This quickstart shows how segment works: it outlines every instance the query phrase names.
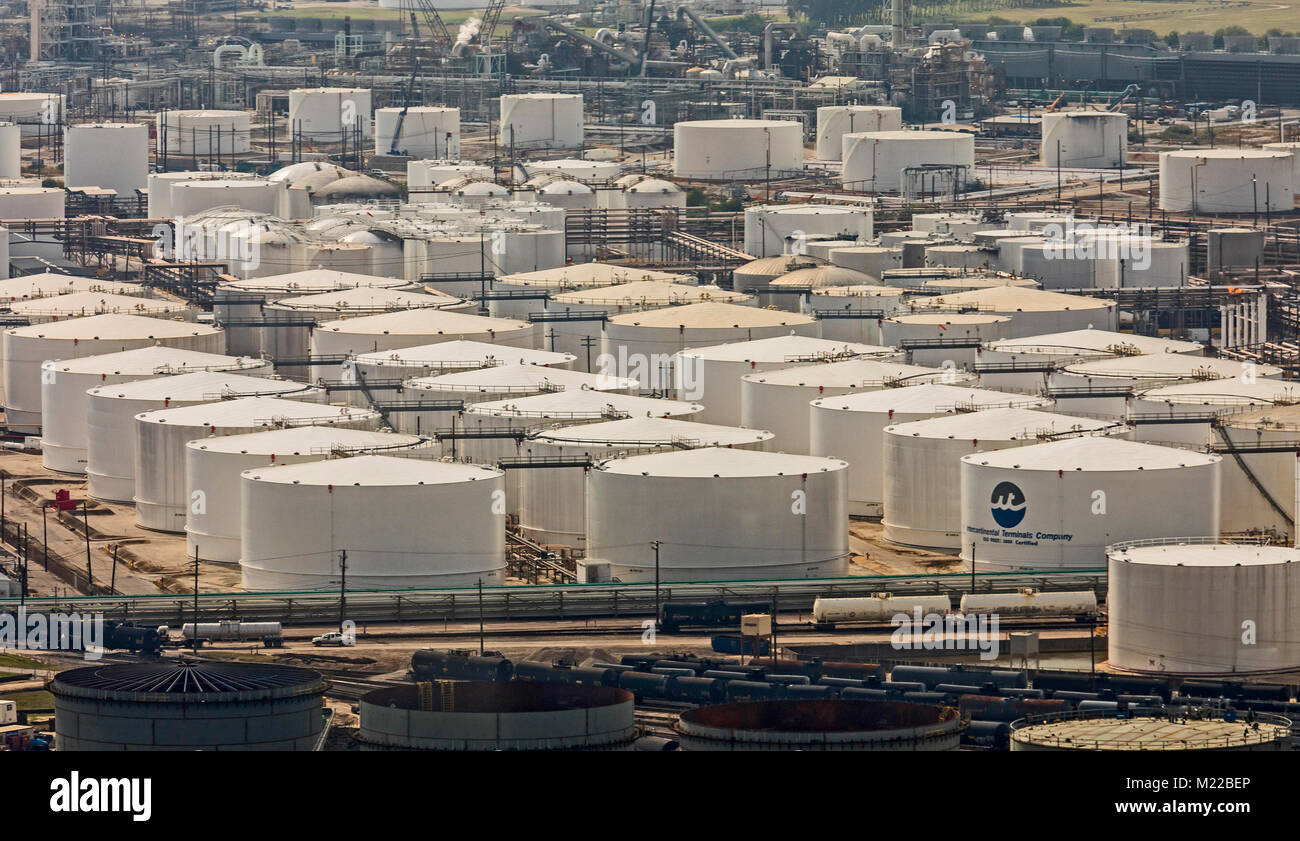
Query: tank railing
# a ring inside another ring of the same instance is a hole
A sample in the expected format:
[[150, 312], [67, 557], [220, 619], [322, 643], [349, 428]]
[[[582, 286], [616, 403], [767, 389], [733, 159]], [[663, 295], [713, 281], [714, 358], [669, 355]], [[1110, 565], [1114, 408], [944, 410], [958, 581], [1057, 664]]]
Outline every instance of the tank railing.
[[1029, 728], [1052, 724], [1093, 720], [1115, 720], [1214, 721], [1229, 725], [1240, 724], [1242, 729], [1238, 734], [1187, 739], [1172, 738], [1165, 740], [1104, 740], [1076, 735], [1067, 736], [1055, 733], [1034, 734], [1022, 740], [1030, 744], [1079, 749], [1132, 750], [1208, 749], [1265, 744], [1282, 738], [1274, 727], [1290, 732], [1292, 720], [1277, 714], [1262, 712], [1243, 713], [1237, 721], [1231, 723], [1217, 709], [1212, 716], [1201, 713], [1199, 707], [1149, 707], [1137, 706], [1128, 708], [1129, 719], [1114, 710], [1075, 710], [1028, 716], [1010, 723], [1012, 733]]
[[1255, 538], [1244, 536], [1240, 539], [1229, 541], [1224, 539], [1220, 536], [1197, 536], [1151, 538], [1122, 541], [1105, 546], [1108, 553], [1124, 551], [1135, 548], [1166, 546], [1195, 545], [1223, 545], [1231, 543], [1233, 545], [1269, 545], [1273, 542], [1266, 535]]
[[934, 407], [937, 413], [971, 413], [996, 408], [1044, 408], [1042, 399], [1033, 399], [1028, 398], [1020, 400], [1004, 400], [994, 404], [982, 404], [971, 401], [956, 401], [950, 404], [938, 404]]
[[550, 426], [555, 427], [564, 426], [558, 420], [618, 420], [633, 417], [630, 413], [617, 410], [608, 407], [603, 411], [573, 412], [554, 412], [546, 410], [531, 410], [493, 409], [501, 414], [485, 415], [485, 417], [520, 418], [552, 418], [557, 419], [557, 423]]
[[841, 351], [827, 351], [808, 354], [794, 354], [784, 356], [782, 362], [791, 364], [804, 363], [832, 362], [843, 361], [876, 354], [863, 353], [847, 350]]
[[1268, 404], [1253, 403], [1249, 404], [1239, 402], [1229, 397], [1207, 398], [1199, 400], [1201, 404], [1217, 407], [1212, 409], [1188, 409], [1166, 412], [1153, 411], [1149, 412], [1129, 412], [1126, 419], [1133, 424], [1186, 423], [1204, 422], [1209, 423], [1226, 416], [1259, 412], [1268, 408]]
[[1053, 371], [1059, 366], [1056, 362], [1026, 362], [1013, 361], [1009, 362], [976, 362], [970, 367], [973, 373], [1015, 373], [1019, 372], [1036, 373], [1041, 373]]
[[[265, 390], [239, 391], [224, 389], [219, 391], [202, 393], [201, 400], [205, 402], [214, 402], [239, 399], [251, 397], [271, 397], [283, 395], [300, 395], [305, 392], [309, 393], [315, 391], [317, 387], [306, 383], [292, 383], [299, 387], [291, 390], [273, 390], [269, 389]], [[310, 406], [312, 403], [304, 403], [303, 406]], [[278, 382], [272, 380], [268, 382]]]
[[878, 380], [862, 380], [855, 386], [859, 388], [869, 388], [873, 386], [878, 386], [882, 388], [894, 388], [903, 387], [915, 384], [929, 384], [942, 383], [962, 385], [970, 382], [975, 378], [967, 372], [954, 370], [950, 373], [947, 371], [918, 373], [920, 374], [886, 376]]
[[[1038, 428], [1034, 432], [1032, 436], [1041, 441], [1050, 441], [1081, 437], [1101, 437], [1110, 435], [1127, 428], [1123, 422], [1118, 420], [1101, 418], [1114, 421], [1112, 426], [1096, 429], [1077, 428], [1063, 429], [1056, 429], [1048, 427]], [[1083, 417], [1080, 415], [1072, 415], [1072, 417]]]
[[891, 314], [882, 309], [852, 309], [846, 308], [829, 310], [814, 309], [809, 314], [820, 320], [833, 319], [880, 320]]
[[[435, 362], [397, 359], [367, 360], [363, 361], [358, 358], [358, 364], [371, 365], [377, 368], [392, 367], [427, 368], [432, 372], [436, 371], [444, 373], [458, 373], [495, 367], [508, 364], [505, 359], [499, 360], [490, 357], [476, 360], [444, 360]], [[358, 374], [363, 379], [367, 378], [363, 371]], [[431, 373], [423, 376], [435, 376]]]
[[1048, 396], [1085, 397], [1091, 394], [1102, 395], [1117, 395], [1131, 397], [1138, 393], [1184, 382], [1183, 378], [1138, 380], [1129, 384], [1121, 375], [1116, 382], [1108, 382], [1109, 378], [1099, 378], [1085, 377], [1089, 384], [1084, 386], [1070, 386], [1048, 387], [1047, 392]]
[[[999, 315], [997, 308], [991, 305], [959, 304], [928, 303], [924, 306], [919, 306], [914, 302], [904, 302], [904, 311], [900, 311], [898, 315], [953, 314], [976, 314]], [[944, 296], [936, 293], [933, 298], [941, 298]]]
[[421, 440], [414, 444], [399, 443], [389, 444], [364, 444], [348, 445], [340, 443], [309, 448], [307, 452], [314, 455], [320, 455], [328, 458], [347, 457], [361, 453], [365, 454], [399, 451], [419, 452], [420, 448], [428, 448], [434, 440], [420, 435]]

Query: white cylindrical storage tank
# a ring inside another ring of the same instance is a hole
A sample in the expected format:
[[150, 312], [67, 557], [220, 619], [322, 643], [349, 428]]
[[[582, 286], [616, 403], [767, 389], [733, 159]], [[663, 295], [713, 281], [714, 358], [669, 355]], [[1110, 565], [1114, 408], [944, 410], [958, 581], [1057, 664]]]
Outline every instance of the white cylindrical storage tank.
[[475, 163], [445, 160], [415, 160], [407, 162], [407, 187], [413, 192], [420, 190], [430, 191], [441, 184], [465, 178], [491, 180], [494, 176], [493, 169], [489, 166]]
[[975, 361], [980, 343], [1006, 336], [1011, 321], [1007, 316], [979, 313], [921, 312], [891, 316], [880, 323], [882, 344], [900, 348], [916, 364], [943, 365], [946, 361], [956, 366], [965, 366]]
[[[748, 305], [754, 304], [754, 297], [713, 286], [655, 281], [634, 282], [596, 288], [570, 291], [552, 295], [549, 301], [533, 302], [534, 311], [545, 310], [553, 320], [541, 324], [540, 342], [547, 350], [571, 353], [583, 360], [582, 367], [586, 369], [591, 358], [590, 348], [598, 346], [604, 321], [593, 317], [584, 320], [584, 316], [614, 315], [708, 301]], [[591, 370], [605, 370], [614, 361], [598, 357], [590, 363]]]
[[[315, 356], [331, 356], [356, 355], [462, 339], [502, 345], [506, 347], [531, 348], [536, 347], [536, 328], [531, 322], [485, 317], [465, 313], [434, 309], [420, 309], [323, 322], [311, 333], [310, 352]], [[339, 368], [333, 365], [317, 365], [312, 368], [312, 378], [336, 379]]]
[[528, 181], [523, 187], [532, 191], [536, 200], [569, 211], [595, 210], [597, 206], [597, 195], [593, 188], [575, 180], [543, 175]]
[[[721, 448], [706, 448], [612, 459], [599, 464], [589, 473], [587, 495], [587, 559], [609, 562], [611, 578], [625, 582], [655, 581], [655, 554], [658, 547], [660, 581], [713, 581], [843, 576], [849, 558], [846, 463], [835, 459]], [[807, 504], [792, 505], [792, 498]]]
[[[579, 424], [534, 434], [524, 444], [523, 455], [538, 458], [587, 458], [597, 460], [633, 452], [676, 448], [721, 447], [765, 450], [773, 437], [771, 433], [668, 418], [639, 417], [593, 424]], [[528, 538], [542, 545], [555, 544], [580, 548], [586, 545], [586, 467], [570, 467], [520, 471], [519, 526]]]
[[337, 144], [342, 142], [346, 132], [350, 145], [355, 136], [365, 139], [371, 137], [371, 90], [359, 88], [310, 88], [289, 90], [288, 126], [290, 134], [300, 136], [306, 143], [323, 144]]
[[971, 539], [962, 535], [962, 500], [959, 492], [939, 491], [961, 487], [961, 458], [966, 455], [1031, 445], [1065, 435], [1127, 435], [1128, 428], [1118, 423], [1021, 408], [992, 408], [970, 413], [942, 416], [888, 426], [883, 431], [883, 535], [891, 543], [953, 552]]
[[65, 206], [66, 192], [58, 188], [30, 187], [2, 187], [0, 191], [0, 219], [62, 219], [65, 215]]
[[1165, 353], [1075, 362], [1061, 366], [1049, 375], [1049, 391], [1057, 396], [1061, 409], [1068, 412], [1077, 411], [1116, 417], [1124, 416], [1130, 395], [1135, 392], [1180, 382], [1244, 378], [1248, 372], [1253, 379], [1280, 379], [1283, 371], [1276, 367], [1225, 359]]
[[970, 240], [976, 232], [1003, 228], [1005, 223], [984, 221], [976, 214], [946, 212], [944, 213], [915, 213], [912, 217], [912, 228], [918, 231], [950, 235], [963, 240]]
[[809, 298], [819, 290], [825, 288], [873, 285], [874, 278], [861, 272], [832, 265], [825, 265], [809, 268], [797, 269], [772, 280], [768, 285], [768, 291], [758, 293], [757, 306], [794, 312], [804, 312], [809, 309], [806, 305]]
[[871, 207], [808, 203], [781, 205], [755, 205], [745, 209], [744, 251], [759, 258], [786, 254], [803, 255], [810, 239], [849, 239], [860, 241], [872, 239], [874, 231], [874, 216]]
[[[54, 128], [64, 123], [67, 117], [64, 94], [55, 93], [19, 92], [0, 93], [0, 120], [20, 124], [23, 136], [49, 135]], [[19, 218], [11, 216], [5, 216], [0, 218]]]
[[503, 147], [515, 149], [574, 149], [584, 146], [584, 100], [582, 94], [527, 93], [500, 96], [500, 124], [498, 142]]
[[957, 311], [970, 310], [1011, 317], [1005, 336], [989, 338], [1012, 338], [1088, 328], [1114, 330], [1118, 329], [1118, 310], [1112, 300], [1065, 294], [1015, 286], [995, 286], [946, 295], [911, 300], [910, 304], [917, 311], [934, 310]]
[[205, 211], [221, 207], [234, 207], [244, 211], [274, 215], [278, 213], [284, 188], [283, 184], [262, 180], [221, 179], [213, 180], [187, 181], [173, 184], [170, 190], [171, 213], [177, 217], [192, 217]]
[[816, 145], [816, 156], [821, 161], [841, 161], [843, 135], [860, 132], [898, 131], [902, 129], [902, 110], [892, 106], [836, 105], [818, 107], [817, 112]]
[[819, 398], [912, 385], [939, 383], [958, 385], [974, 384], [975, 376], [951, 369], [937, 369], [871, 359], [851, 359], [845, 361], [783, 369], [747, 375], [741, 378], [741, 427], [769, 430], [776, 435], [775, 446], [783, 452], [806, 454], [810, 452], [810, 432], [811, 402]]
[[178, 155], [227, 155], [248, 153], [251, 146], [251, 116], [249, 112], [230, 110], [175, 110], [159, 112], [155, 118], [159, 150]]
[[70, 360], [45, 362], [42, 368], [42, 448], [43, 464], [47, 469], [72, 474], [86, 474], [88, 460], [88, 420], [90, 405], [89, 389], [163, 376], [205, 371], [227, 372], [253, 377], [269, 376], [273, 368], [268, 360], [212, 354], [157, 345], [121, 352]]
[[1049, 168], [1111, 168], [1123, 166], [1126, 158], [1127, 140], [1127, 117], [1124, 113], [1083, 111], [1046, 113], [1042, 114], [1040, 158], [1043, 166]]
[[[242, 473], [243, 498], [241, 519], [243, 587], [250, 590], [333, 590], [341, 586], [340, 552], [347, 551], [347, 585], [359, 589], [496, 586], [506, 583], [505, 519], [495, 501], [504, 487], [503, 471], [493, 468], [378, 455], [361, 456], [250, 470]], [[413, 511], [436, 512], [435, 516], [411, 517]]]
[[121, 314], [168, 319], [178, 321], [195, 321], [195, 312], [187, 303], [159, 298], [148, 298], [104, 292], [85, 291], [10, 303], [8, 309], [15, 316], [25, 318], [33, 325], [69, 319], [108, 314]]
[[[375, 155], [390, 155], [393, 151], [395, 134], [397, 153], [418, 158], [458, 158], [460, 154], [460, 109], [452, 107], [414, 106], [406, 109], [396, 107], [380, 108], [375, 110]], [[397, 136], [397, 126], [400, 121], [402, 131]]]
[[21, 127], [14, 123], [0, 123], [0, 178], [13, 179], [21, 177]]
[[1227, 544], [1199, 537], [1114, 544], [1108, 551], [1108, 664], [1116, 669], [1171, 675], [1230, 677], [1255, 673], [1292, 672], [1300, 665], [1300, 550], [1289, 546]]
[[887, 270], [902, 268], [902, 249], [878, 246], [853, 246], [831, 249], [828, 260], [833, 264], [860, 271], [879, 280]]
[[[1091, 289], [1116, 288], [1120, 281], [1119, 250], [1111, 245], [1096, 249], [1076, 242], [1052, 241], [1044, 238], [1034, 237], [1003, 240], [998, 253], [998, 269], [1038, 280], [1044, 289]], [[1124, 252], [1125, 265], [1134, 265], [1133, 273], [1136, 277], [1143, 265], [1150, 267], [1150, 261], [1139, 259], [1135, 261], [1129, 253]], [[1139, 254], [1149, 254], [1144, 244]], [[1180, 285], [1176, 279], [1171, 285]], [[1119, 243], [1111, 240], [1115, 247]]]
[[1188, 241], [1169, 242], [1154, 240], [1137, 235], [1121, 238], [1117, 255], [1118, 288], [1147, 287], [1174, 287], [1186, 285], [1188, 276], [1191, 272]]
[[[686, 349], [678, 353], [673, 359], [678, 393], [681, 398], [702, 402], [705, 407], [697, 420], [713, 424], [740, 425], [742, 417], [741, 406], [742, 377], [761, 372], [863, 357], [897, 361], [898, 355], [893, 349], [876, 345], [835, 341], [793, 334], [768, 338]], [[783, 450], [784, 442], [778, 440], [775, 447]]]
[[149, 166], [149, 129], [145, 123], [93, 123], [69, 126], [65, 132], [64, 184], [70, 188], [98, 187], [115, 191], [120, 199], [134, 199], [137, 190], [146, 189]]
[[796, 270], [815, 267], [825, 264], [822, 260], [807, 255], [777, 254], [772, 256], [759, 258], [735, 268], [732, 273], [733, 291], [746, 293], [757, 288], [769, 285], [775, 279]]
[[233, 435], [296, 426], [312, 425], [374, 430], [380, 426], [382, 419], [378, 412], [274, 397], [258, 396], [143, 412], [135, 416], [135, 491], [136, 523], [141, 527], [164, 532], [184, 532], [187, 512], [196, 501], [187, 495], [185, 449], [187, 442], [211, 436]]
[[[1285, 536], [1293, 543], [1297, 542], [1297, 527], [1293, 521], [1297, 512], [1296, 493], [1297, 453], [1291, 445], [1300, 438], [1300, 405], [1284, 404], [1222, 416], [1211, 440], [1215, 445], [1240, 449], [1226, 458], [1223, 470], [1223, 508], [1220, 523], [1222, 532], [1270, 532]], [[1275, 381], [1280, 392], [1290, 383]], [[1250, 452], [1251, 449], [1276, 449], [1272, 452]]]
[[196, 181], [229, 180], [253, 180], [253, 175], [249, 173], [177, 171], [179, 172], [150, 172], [147, 179], [148, 199], [148, 218], [169, 218], [173, 216], [171, 201], [171, 190], [175, 184]]
[[810, 404], [810, 454], [845, 459], [849, 464], [849, 514], [855, 516], [878, 517], [882, 512], [884, 489], [882, 453], [883, 431], [886, 427], [941, 415], [995, 408], [1038, 408], [1051, 406], [1052, 401], [1048, 398], [933, 383], [815, 399]]
[[1288, 212], [1293, 208], [1292, 155], [1282, 150], [1221, 149], [1184, 150], [1160, 153], [1159, 172], [1159, 205], [1162, 210], [1178, 212], [1216, 213]]
[[642, 178], [625, 188], [621, 196], [622, 206], [629, 210], [644, 209], [676, 208], [684, 212], [687, 205], [687, 195], [679, 186], [667, 180], [655, 178]]
[[379, 288], [394, 289], [408, 286], [407, 282], [399, 278], [383, 277], [328, 269], [314, 268], [312, 269], [246, 279], [224, 284], [218, 287], [216, 299], [219, 303], [222, 292], [245, 296], [250, 295], [262, 296], [266, 301], [276, 301], [286, 298], [361, 288]]
[[133, 381], [96, 387], [88, 390], [86, 470], [89, 496], [108, 502], [132, 503], [136, 490], [136, 449], [135, 416], [143, 412], [188, 406], [237, 397], [256, 395], [267, 395], [322, 404], [327, 396], [322, 389], [300, 383], [232, 373], [202, 371]]
[[[1140, 441], [1181, 443], [1201, 447], [1216, 443], [1215, 426], [1226, 417], [1300, 402], [1300, 390], [1295, 383], [1276, 379], [1258, 379], [1246, 381], [1239, 377], [1178, 383], [1136, 392], [1128, 403], [1127, 420], [1135, 429], [1134, 439]], [[1235, 460], [1224, 467], [1225, 513], [1231, 510], [1232, 500], [1226, 496], [1231, 487], [1229, 474], [1236, 467]]]
[[817, 337], [820, 328], [815, 319], [807, 316], [724, 303], [704, 302], [694, 304], [612, 316], [606, 321], [601, 340], [602, 358], [607, 364], [599, 369], [608, 374], [636, 378], [646, 389], [666, 389], [674, 387], [671, 359], [673, 354], [685, 349], [792, 334]]
[[574, 264], [543, 270], [497, 276], [492, 282], [492, 291], [508, 293], [508, 297], [488, 302], [489, 311], [494, 317], [513, 318], [525, 318], [528, 313], [543, 310], [547, 297], [567, 292], [652, 280], [674, 283], [686, 283], [690, 281], [689, 276], [633, 267], [618, 266], [606, 263], [593, 262]]
[[927, 183], [926, 192], [934, 190], [941, 194], [964, 188], [965, 182], [975, 177], [974, 136], [966, 133], [943, 131], [887, 131], [845, 134], [842, 138], [842, 153], [843, 167], [841, 179], [847, 189], [876, 192], [897, 192], [902, 188], [905, 168], [934, 164], [955, 167], [952, 177], [931, 175], [926, 180], [933, 178], [937, 181], [933, 188]]
[[198, 438], [186, 444], [185, 463], [186, 498], [203, 504], [189, 506], [186, 516], [187, 558], [236, 564], [241, 556], [241, 485], [240, 474], [244, 471], [365, 453], [401, 454], [419, 447], [427, 440], [414, 436], [334, 426], [301, 426], [246, 434]]
[[[623, 165], [617, 160], [591, 160], [580, 158], [560, 158], [556, 159], [529, 161], [520, 165], [529, 176], [552, 175], [568, 179], [588, 182], [593, 181], [605, 182], [618, 180], [623, 172]], [[616, 159], [618, 154], [609, 150]], [[639, 177], [639, 173], [631, 177]]]
[[803, 169], [804, 156], [802, 123], [794, 121], [751, 119], [716, 119], [678, 122], [674, 125], [673, 172], [676, 177], [703, 180], [723, 180], [750, 179], [770, 173], [774, 176]]
[[834, 341], [855, 342], [877, 345], [883, 344], [881, 326], [883, 319], [901, 310], [903, 306], [903, 289], [868, 284], [850, 286], [828, 287], [814, 290], [805, 303], [804, 312], [819, 319], [822, 338]]
[[1269, 151], [1279, 151], [1287, 153], [1292, 156], [1292, 181], [1293, 191], [1300, 188], [1300, 157], [1296, 156], [1297, 149], [1300, 149], [1300, 143], [1296, 142], [1275, 142], [1262, 144], [1262, 149]]
[[294, 319], [317, 323], [389, 312], [431, 308], [458, 311], [476, 309], [475, 304], [447, 295], [400, 291], [379, 287], [359, 287], [351, 289], [282, 299], [261, 307], [261, 315], [268, 320], [282, 322], [261, 329], [260, 350], [273, 359], [308, 355], [313, 323], [293, 324]]
[[1192, 534], [1219, 535], [1221, 456], [1126, 441], [1111, 437], [1085, 437], [1054, 441], [1033, 446], [961, 457], [962, 557], [988, 569], [1099, 569], [1105, 562], [1105, 547], [1116, 542]]
[[160, 318], [119, 314], [105, 314], [8, 329], [3, 336], [4, 384], [6, 425], [12, 431], [34, 434], [40, 430], [42, 409], [41, 396], [42, 365], [48, 360], [65, 360], [135, 349], [158, 344], [176, 348], [218, 354], [225, 352], [225, 335], [222, 330], [209, 326]]
[[1206, 239], [1207, 261], [1206, 273], [1211, 277], [1218, 276], [1224, 269], [1241, 268], [1252, 268], [1263, 262], [1264, 256], [1265, 234], [1263, 229], [1239, 228], [1213, 228], [1207, 231]]
[[94, 278], [44, 272], [0, 280], [0, 305], [7, 305], [16, 302], [69, 294], [77, 292], [96, 292], [127, 296], [147, 297], [146, 289], [136, 284], [125, 283]]
[[989, 269], [989, 254], [986, 250], [974, 245], [954, 244], [932, 245], [925, 248], [925, 265], [930, 266], [937, 266], [967, 269]]
[[[376, 402], [387, 402], [398, 398], [402, 392], [395, 386], [396, 381], [509, 364], [544, 366], [573, 370], [576, 359], [575, 355], [521, 348], [515, 348], [473, 341], [455, 340], [447, 342], [358, 355], [351, 366], [357, 377], [369, 383], [367, 392]], [[400, 423], [404, 419], [397, 415], [394, 420]]]
[[[637, 381], [632, 379], [529, 364], [509, 363], [482, 368], [410, 379], [405, 382], [405, 396], [409, 399], [424, 401], [459, 400], [466, 404], [504, 400], [512, 396], [518, 397], [563, 390], [578, 389], [635, 394], [639, 389]], [[399, 423], [398, 431], [406, 431]]]
[[1049, 373], [1056, 367], [1057, 363], [1170, 353], [1196, 357], [1203, 356], [1204, 346], [1198, 343], [1086, 328], [1081, 330], [997, 340], [986, 343], [978, 352], [976, 369], [984, 386], [1022, 391], [1040, 391], [1047, 386]]

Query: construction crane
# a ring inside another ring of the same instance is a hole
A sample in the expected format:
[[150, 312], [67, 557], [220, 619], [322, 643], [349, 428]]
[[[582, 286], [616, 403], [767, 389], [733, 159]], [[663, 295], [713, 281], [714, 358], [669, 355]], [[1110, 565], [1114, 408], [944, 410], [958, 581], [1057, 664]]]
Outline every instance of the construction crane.
[[477, 37], [480, 44], [485, 48], [489, 46], [506, 3], [505, 0], [489, 0], [489, 3], [483, 14], [482, 23]]
[[1116, 100], [1108, 106], [1107, 111], [1114, 112], [1118, 110], [1129, 98], [1139, 90], [1138, 85], [1134, 84], [1130, 84]]
[[444, 51], [450, 51], [454, 42], [446, 26], [434, 5], [433, 0], [416, 0], [420, 12], [423, 17], [435, 47]]
[[404, 88], [403, 97], [403, 106], [398, 115], [394, 128], [391, 146], [389, 151], [389, 155], [400, 155], [399, 144], [402, 134], [404, 122], [412, 102], [414, 86], [419, 70], [419, 61], [412, 57], [412, 73]]

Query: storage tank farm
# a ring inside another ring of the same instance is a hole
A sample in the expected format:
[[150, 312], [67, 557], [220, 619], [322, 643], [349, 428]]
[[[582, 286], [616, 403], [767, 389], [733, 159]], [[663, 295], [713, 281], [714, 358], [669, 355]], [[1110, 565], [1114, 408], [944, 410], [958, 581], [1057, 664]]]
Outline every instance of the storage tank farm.
[[741, 426], [769, 430], [775, 434], [780, 447], [784, 452], [808, 454], [811, 446], [811, 401], [858, 392], [869, 392], [909, 385], [938, 384], [960, 385], [976, 383], [977, 377], [952, 367], [942, 369], [871, 359], [851, 359], [745, 375], [741, 381]]
[[172, 376], [157, 377], [88, 388], [88, 410], [86, 414], [86, 468], [89, 496], [108, 502], [132, 503], [136, 492], [136, 450], [135, 417], [144, 412], [202, 404], [246, 396], [273, 396], [321, 404], [327, 396], [323, 389], [303, 383], [274, 378], [248, 376], [239, 372], [196, 371]]
[[839, 105], [818, 107], [817, 112], [815, 153], [818, 160], [841, 161], [843, 135], [861, 132], [896, 131], [902, 129], [902, 112], [900, 108], [890, 106]]
[[803, 313], [815, 316], [820, 321], [822, 339], [879, 345], [883, 342], [882, 320], [903, 309], [904, 289], [871, 284], [820, 287], [812, 290], [803, 303]]
[[1035, 390], [1043, 388], [1052, 369], [1067, 361], [1084, 361], [1115, 357], [1129, 357], [1171, 353], [1200, 358], [1204, 353], [1205, 347], [1198, 342], [1182, 341], [1090, 328], [1062, 332], [993, 340], [985, 343], [977, 351], [976, 361], [983, 385], [995, 388], [1008, 388], [1016, 390]]
[[698, 420], [710, 423], [739, 425], [741, 421], [742, 376], [761, 372], [859, 357], [895, 361], [901, 356], [893, 348], [870, 344], [837, 341], [792, 334], [686, 349], [674, 355], [675, 393], [705, 404]]
[[364, 392], [348, 392], [352, 405], [362, 405], [362, 401], [382, 403], [400, 398], [404, 390], [402, 384], [405, 380], [496, 366], [517, 364], [575, 370], [578, 358], [572, 354], [524, 348], [505, 347], [488, 343], [466, 340], [454, 340], [445, 342], [357, 355], [351, 366], [356, 378], [368, 385]]
[[[1023, 447], [961, 457], [962, 557], [984, 569], [1095, 569], [1104, 564], [1106, 546], [1123, 541], [1195, 534], [1219, 536], [1221, 456], [1134, 442], [1108, 437], [1081, 437], [1047, 442]], [[1177, 506], [1151, 505], [1157, 499], [1180, 499]]]
[[[892, 543], [948, 551], [960, 550], [962, 542], [961, 460], [963, 456], [1027, 446], [1071, 436], [1115, 435], [1126, 439], [1132, 432], [1122, 422], [1064, 414], [1049, 408], [1032, 409], [1009, 406], [1001, 408], [983, 408], [973, 412], [952, 413], [885, 426], [882, 432], [881, 476], [883, 509], [883, 536]], [[1033, 399], [1027, 395], [1008, 394], [1008, 399]], [[953, 492], [936, 492], [936, 489], [957, 489]]]
[[1050, 373], [1048, 384], [1050, 392], [1056, 395], [1058, 403], [1065, 403], [1074, 411], [1122, 417], [1126, 411], [1129, 395], [1136, 391], [1188, 381], [1205, 381], [1222, 379], [1251, 380], [1280, 380], [1283, 373], [1280, 368], [1235, 360], [1192, 356], [1185, 354], [1159, 353], [1066, 363]]
[[814, 399], [811, 403], [809, 450], [811, 455], [839, 457], [849, 462], [849, 512], [856, 516], [880, 516], [884, 498], [883, 437], [885, 427], [945, 414], [966, 413], [993, 408], [1022, 408], [1051, 407], [1050, 398], [932, 383]]
[[63, 361], [52, 361], [42, 364], [42, 463], [47, 469], [72, 474], [85, 474], [88, 461], [88, 418], [90, 407], [89, 389], [159, 377], [206, 371], [235, 373], [252, 377], [268, 377], [273, 369], [269, 360], [204, 353], [156, 345], [139, 349]]

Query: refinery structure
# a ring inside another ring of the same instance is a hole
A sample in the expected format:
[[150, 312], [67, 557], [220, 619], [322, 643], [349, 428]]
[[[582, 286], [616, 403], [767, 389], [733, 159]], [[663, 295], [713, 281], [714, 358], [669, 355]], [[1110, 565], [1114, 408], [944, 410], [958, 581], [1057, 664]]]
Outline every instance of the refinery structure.
[[0, 640], [0, 751], [535, 751], [539, 750], [1292, 751], [1300, 742], [1300, 322], [1300, 39], [1284, 36], [1159, 37], [1148, 29], [967, 23], [897, 0], [824, 21], [811, 4], [713, 0], [324, 2], [15, 0], [0, 22], [0, 622], [29, 613], [100, 616], [102, 639]]

